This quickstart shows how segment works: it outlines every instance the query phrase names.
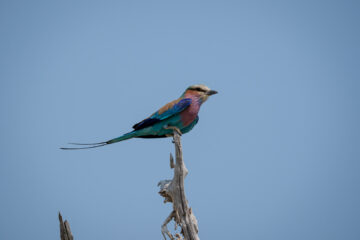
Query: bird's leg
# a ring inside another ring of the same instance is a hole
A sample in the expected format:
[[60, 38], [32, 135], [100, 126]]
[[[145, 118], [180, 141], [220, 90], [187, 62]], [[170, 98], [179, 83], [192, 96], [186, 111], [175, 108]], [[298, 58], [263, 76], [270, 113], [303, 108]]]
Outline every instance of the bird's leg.
[[170, 129], [177, 132], [181, 137], [182, 133], [179, 128], [172, 126], [164, 126], [164, 129]]

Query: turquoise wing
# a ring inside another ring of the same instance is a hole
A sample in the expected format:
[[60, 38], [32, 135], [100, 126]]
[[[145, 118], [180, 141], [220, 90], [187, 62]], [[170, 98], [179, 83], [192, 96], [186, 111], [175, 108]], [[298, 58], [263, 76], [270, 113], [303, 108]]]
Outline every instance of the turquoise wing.
[[138, 123], [133, 126], [134, 130], [139, 130], [153, 125], [163, 120], [173, 116], [183, 111], [190, 106], [190, 105], [192, 101], [190, 98], [184, 98], [182, 99], [178, 99], [171, 102], [167, 104], [161, 108], [156, 112], [149, 117]]

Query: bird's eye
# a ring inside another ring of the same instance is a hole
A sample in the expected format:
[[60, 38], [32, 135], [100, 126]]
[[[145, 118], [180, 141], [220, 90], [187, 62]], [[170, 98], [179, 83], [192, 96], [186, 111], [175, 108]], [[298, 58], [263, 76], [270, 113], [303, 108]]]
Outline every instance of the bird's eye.
[[195, 89], [196, 91], [205, 92], [204, 90], [200, 88], [197, 88]]

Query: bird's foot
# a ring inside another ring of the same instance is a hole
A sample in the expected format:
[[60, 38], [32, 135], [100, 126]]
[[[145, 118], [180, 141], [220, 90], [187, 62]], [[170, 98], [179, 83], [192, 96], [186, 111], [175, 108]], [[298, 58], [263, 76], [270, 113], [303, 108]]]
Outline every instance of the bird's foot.
[[181, 137], [182, 135], [182, 133], [179, 128], [172, 126], [165, 126], [164, 129], [170, 129], [177, 132]]

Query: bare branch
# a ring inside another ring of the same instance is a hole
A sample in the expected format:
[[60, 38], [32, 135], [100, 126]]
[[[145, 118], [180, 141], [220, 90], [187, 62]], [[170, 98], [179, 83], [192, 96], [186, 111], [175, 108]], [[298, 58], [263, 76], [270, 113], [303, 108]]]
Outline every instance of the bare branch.
[[73, 240], [73, 236], [71, 232], [70, 226], [67, 220], [66, 219], [64, 223], [63, 220], [60, 211], [58, 216], [60, 224], [60, 239], [63, 240]]
[[[184, 184], [184, 179], [188, 172], [182, 158], [182, 152], [181, 139], [178, 129], [173, 128], [173, 141], [175, 145], [176, 160], [175, 167], [173, 164], [172, 156], [171, 154], [170, 161], [170, 165], [171, 169], [174, 166], [174, 176], [172, 180], [164, 180], [159, 182], [160, 189], [159, 194], [165, 198], [164, 203], [169, 202], [173, 202], [173, 211], [164, 222], [162, 226], [162, 234], [166, 240], [165, 233], [171, 240], [175, 239], [172, 234], [170, 234], [166, 226], [173, 218], [176, 224], [175, 226], [179, 225], [181, 228], [181, 232], [184, 237], [184, 240], [199, 240], [198, 233], [198, 228], [197, 221], [191, 209], [188, 205], [188, 202], [185, 195]], [[176, 239], [182, 239], [180, 235], [176, 234]]]
[[170, 153], [170, 168], [173, 169], [175, 167], [173, 155]]
[[161, 228], [162, 234], [165, 240], [166, 240], [166, 238], [165, 233], [171, 240], [175, 240], [175, 239], [168, 229], [167, 226], [167, 224], [175, 217], [175, 213], [176, 212], [172, 211], [169, 216], [165, 219], [164, 223], [163, 223]]

